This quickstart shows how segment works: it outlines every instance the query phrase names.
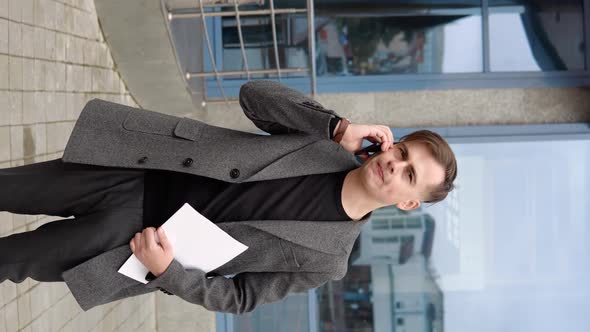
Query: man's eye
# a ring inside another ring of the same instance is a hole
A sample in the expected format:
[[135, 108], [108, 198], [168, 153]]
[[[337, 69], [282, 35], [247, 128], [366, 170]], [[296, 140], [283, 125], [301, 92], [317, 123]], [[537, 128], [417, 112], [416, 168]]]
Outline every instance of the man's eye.
[[406, 152], [405, 148], [401, 148], [400, 151], [401, 149], [401, 155], [404, 160], [407, 158], [407, 150]]

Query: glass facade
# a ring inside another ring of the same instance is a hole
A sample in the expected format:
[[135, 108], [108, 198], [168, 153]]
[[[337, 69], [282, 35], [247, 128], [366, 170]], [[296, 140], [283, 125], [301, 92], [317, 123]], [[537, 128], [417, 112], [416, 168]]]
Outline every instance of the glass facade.
[[586, 53], [584, 39], [584, 15], [583, 0], [566, 0], [562, 1], [548, 0], [518, 1], [489, 0], [490, 57], [490, 70], [495, 72], [506, 71], [553, 71], [584, 70]]
[[[380, 91], [395, 89], [400, 84], [392, 84], [392, 78], [406, 76], [404, 87], [413, 86], [417, 89], [425, 85], [424, 79], [437, 83], [432, 86], [471, 86], [465, 78], [471, 78], [486, 88], [485, 79], [498, 80], [494, 73], [513, 74], [499, 77], [523, 83], [521, 73], [528, 73], [532, 84], [555, 85], [572, 84], [589, 79], [589, 56], [586, 50], [588, 8], [584, 8], [584, 0], [486, 0], [404, 0], [396, 1], [374, 0], [315, 0], [314, 32], [309, 34], [307, 13], [276, 14], [275, 25], [277, 46], [273, 45], [272, 21], [270, 15], [244, 16], [240, 17], [247, 64], [242, 60], [236, 16], [208, 18], [214, 46], [216, 65], [224, 70], [276, 70], [278, 62], [281, 68], [311, 68], [308, 36], [314, 37], [317, 86], [319, 92], [353, 92]], [[293, 73], [281, 72], [282, 82], [301, 91], [310, 92], [310, 72], [303, 71]], [[229, 95], [236, 95], [238, 87], [248, 79], [246, 74], [223, 77], [222, 82]], [[306, 9], [306, 0], [274, 0], [275, 8]], [[212, 76], [206, 80], [208, 96], [219, 97], [215, 80]], [[268, 8], [268, 1], [263, 6], [241, 5], [240, 10]], [[251, 78], [277, 78], [277, 73], [251, 75]], [[205, 62], [205, 71], [212, 71], [212, 67]]]
[[[450, 10], [431, 10], [428, 16], [408, 16], [408, 11], [396, 9], [382, 10], [376, 18], [374, 9], [363, 14], [366, 16], [341, 16], [336, 14], [316, 17], [316, 42], [318, 50], [317, 75], [384, 75], [418, 73], [440, 73], [481, 72], [483, 68], [481, 52], [482, 48], [481, 21], [481, 8], [474, 6], [457, 8]], [[467, 54], [461, 51], [467, 48], [474, 51]]]
[[456, 332], [487, 331], [582, 331], [590, 324], [586, 309], [590, 304], [590, 246], [587, 240], [590, 236], [590, 175], [590, 131], [587, 127], [585, 136], [566, 139], [549, 136], [541, 140], [527, 141], [520, 137], [504, 138], [498, 136], [493, 140], [462, 139], [470, 143], [452, 142], [459, 164], [457, 187], [445, 201], [409, 212], [390, 207], [375, 211], [370, 222], [366, 224], [354, 247], [346, 277], [342, 280], [330, 282], [306, 294], [291, 295], [286, 302], [266, 305], [245, 316], [228, 315], [230, 327], [220, 326], [219, 331], [401, 331], [409, 332], [450, 331]]

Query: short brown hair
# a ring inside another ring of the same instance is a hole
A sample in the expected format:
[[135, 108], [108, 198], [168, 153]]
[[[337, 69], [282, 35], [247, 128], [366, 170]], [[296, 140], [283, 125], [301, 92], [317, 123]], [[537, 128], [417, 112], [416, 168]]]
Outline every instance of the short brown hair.
[[400, 142], [415, 142], [425, 144], [436, 161], [442, 166], [445, 171], [445, 177], [442, 183], [441, 183], [430, 190], [427, 197], [423, 202], [434, 203], [441, 201], [447, 197], [448, 193], [454, 189], [454, 185], [453, 182], [457, 175], [457, 162], [454, 154], [447, 142], [438, 134], [428, 130], [419, 130], [404, 136], [400, 139]]

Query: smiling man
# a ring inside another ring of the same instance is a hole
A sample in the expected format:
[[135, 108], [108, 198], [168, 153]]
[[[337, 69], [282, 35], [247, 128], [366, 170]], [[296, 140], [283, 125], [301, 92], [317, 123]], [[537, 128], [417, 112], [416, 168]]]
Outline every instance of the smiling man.
[[[65, 281], [79, 305], [86, 310], [98, 305], [159, 290], [214, 311], [240, 313], [252, 311], [259, 305], [279, 300], [294, 292], [301, 292], [344, 277], [353, 245], [363, 225], [375, 209], [392, 204], [406, 210], [417, 208], [422, 203], [442, 200], [452, 188], [457, 166], [451, 149], [441, 137], [431, 131], [419, 131], [404, 137], [396, 145], [391, 130], [383, 125], [353, 124], [298, 92], [273, 81], [254, 81], [243, 85], [240, 91], [240, 104], [245, 114], [256, 126], [271, 135], [261, 135], [212, 126], [189, 118], [181, 118], [99, 100], [91, 100], [82, 111], [61, 159], [0, 170], [0, 210], [24, 214], [42, 214], [76, 218], [50, 222], [34, 230], [0, 238], [0, 282], [7, 279], [18, 283], [28, 277], [40, 281]], [[160, 226], [186, 202], [227, 233], [250, 248], [214, 271], [186, 269], [174, 257], [174, 249]], [[116, 272], [132, 253], [150, 270], [146, 285]], [[361, 156], [363, 163], [354, 154], [361, 149], [364, 139], [380, 143], [380, 153]], [[154, 240], [157, 231], [161, 242]]]
[[349, 172], [345, 178], [342, 193], [342, 201], [344, 208], [350, 216], [357, 219], [372, 211], [385, 206], [394, 205], [403, 210], [411, 210], [420, 206], [422, 201], [429, 202], [441, 201], [453, 188], [453, 182], [456, 177], [457, 167], [454, 155], [447, 143], [438, 134], [425, 130], [421, 130], [410, 134], [402, 138], [400, 142], [394, 145], [388, 145], [385, 151], [373, 155], [360, 167]]

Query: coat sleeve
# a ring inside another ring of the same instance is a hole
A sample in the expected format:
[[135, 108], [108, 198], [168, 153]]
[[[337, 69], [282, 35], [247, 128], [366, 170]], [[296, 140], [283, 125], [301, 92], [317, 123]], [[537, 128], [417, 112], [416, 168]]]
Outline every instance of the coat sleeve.
[[231, 278], [220, 276], [207, 278], [204, 271], [196, 269], [186, 270], [175, 258], [166, 271], [158, 277], [149, 282], [146, 286], [152, 288], [159, 287], [189, 302], [200, 305], [211, 311], [239, 314], [252, 311], [259, 305], [280, 300], [293, 292], [302, 292], [319, 286], [330, 279], [328, 275], [323, 273], [308, 273], [276, 272], [254, 273], [240, 273]]
[[335, 118], [340, 118], [334, 111], [326, 109], [321, 105], [297, 91], [274, 81], [256, 80], [242, 85], [240, 89], [239, 102], [246, 116], [260, 129], [271, 134], [284, 134], [301, 132], [327, 139], [330, 139], [330, 121]]

